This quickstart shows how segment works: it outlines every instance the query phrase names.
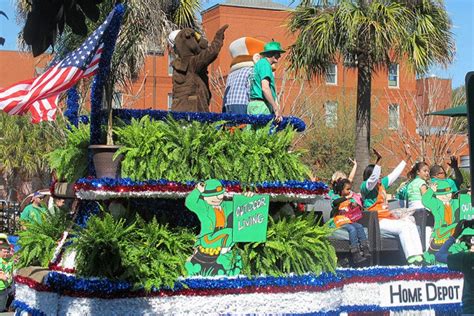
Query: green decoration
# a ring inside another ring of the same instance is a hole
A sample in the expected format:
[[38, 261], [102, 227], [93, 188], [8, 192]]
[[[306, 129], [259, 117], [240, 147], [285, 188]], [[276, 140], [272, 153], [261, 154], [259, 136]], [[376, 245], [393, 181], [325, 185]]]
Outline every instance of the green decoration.
[[224, 122], [209, 124], [194, 121], [190, 123], [169, 119], [165, 121], [154, 121], [147, 116], [138, 120], [134, 118], [130, 124], [115, 128], [116, 140], [122, 146], [117, 153], [125, 155], [121, 165], [121, 177], [136, 180], [162, 179], [184, 182], [199, 179], [222, 179], [239, 181], [245, 185], [267, 181], [305, 180], [310, 170], [300, 159], [302, 152], [292, 146], [296, 133], [290, 126], [277, 133], [271, 133], [271, 124], [258, 130], [243, 131], [239, 129], [231, 131], [224, 129]]
[[[201, 229], [196, 241], [193, 255], [189, 258], [185, 264], [186, 269], [189, 276], [198, 275], [204, 276], [219, 275], [227, 275], [229, 276], [238, 275], [242, 269], [242, 260], [238, 252], [232, 249], [235, 242], [234, 235], [240, 238], [238, 241], [253, 240], [242, 236], [242, 232], [236, 234], [234, 225], [237, 218], [249, 218], [252, 214], [266, 217], [259, 225], [250, 225], [245, 228], [245, 232], [254, 238], [256, 241], [265, 240], [266, 236], [266, 224], [268, 220], [268, 210], [269, 200], [268, 196], [256, 196], [252, 198], [237, 195], [234, 197], [237, 207], [235, 207], [233, 201], [224, 201], [224, 197], [225, 189], [219, 180], [211, 179], [199, 184], [187, 197], [185, 203], [187, 208], [196, 214], [201, 223]], [[253, 210], [245, 214], [240, 214], [236, 215], [236, 209], [250, 203], [262, 201], [267, 206], [260, 205], [258, 214]]]
[[256, 195], [252, 197], [246, 197], [241, 195], [234, 197], [234, 234], [233, 238], [234, 242], [266, 242], [268, 220], [269, 204], [269, 195]]
[[[422, 204], [434, 215], [434, 224], [433, 231], [431, 236], [429, 249], [425, 252], [424, 256], [427, 263], [433, 264], [437, 263], [434, 255], [451, 235], [459, 220], [464, 219], [470, 219], [474, 217], [474, 209], [470, 205], [470, 195], [464, 194], [460, 194], [456, 200], [452, 198], [453, 192], [448, 181], [437, 181], [437, 189], [435, 193], [430, 187], [422, 197]], [[450, 253], [456, 253], [462, 250], [454, 245], [449, 249]], [[474, 230], [470, 229], [466, 229], [463, 234], [474, 234]]]

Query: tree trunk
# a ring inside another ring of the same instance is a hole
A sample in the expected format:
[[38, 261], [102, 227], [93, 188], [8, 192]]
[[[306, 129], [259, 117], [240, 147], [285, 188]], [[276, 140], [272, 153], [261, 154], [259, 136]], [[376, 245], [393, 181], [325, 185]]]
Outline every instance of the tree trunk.
[[356, 112], [355, 157], [359, 167], [356, 173], [353, 187], [358, 188], [363, 180], [362, 176], [365, 168], [369, 163], [370, 157], [370, 133], [371, 111], [371, 71], [370, 62], [368, 56], [364, 54], [358, 54], [358, 67], [357, 104]]
[[110, 80], [106, 83], [104, 91], [105, 94], [104, 97], [104, 101], [106, 105], [107, 113], [107, 127], [106, 144], [109, 145], [114, 145], [113, 138], [113, 118], [112, 114], [113, 92], [113, 88], [114, 88], [113, 84], [111, 80]]

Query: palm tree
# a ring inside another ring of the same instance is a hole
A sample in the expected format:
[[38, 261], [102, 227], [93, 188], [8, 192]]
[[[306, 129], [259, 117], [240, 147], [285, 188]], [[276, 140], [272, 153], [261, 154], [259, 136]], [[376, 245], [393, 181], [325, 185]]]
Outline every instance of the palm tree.
[[55, 122], [46, 122], [42, 124], [31, 124], [28, 117], [22, 116], [12, 116], [5, 113], [0, 113], [0, 169], [4, 178], [6, 179], [10, 199], [16, 189], [16, 183], [30, 179], [34, 177], [41, 179], [42, 183], [40, 188], [48, 187], [50, 178], [50, 171], [47, 158], [47, 153], [61, 146], [64, 142], [65, 136], [64, 130], [65, 122], [60, 119]]
[[[137, 78], [143, 66], [146, 57], [151, 47], [165, 47], [167, 36], [173, 28], [191, 27], [198, 28], [198, 23], [195, 15], [200, 8], [200, 0], [121, 0], [126, 6], [126, 10], [111, 62], [110, 72], [105, 88], [104, 108], [111, 110], [114, 94], [117, 90], [123, 91], [129, 88], [133, 79]], [[82, 43], [86, 36], [71, 27], [66, 27], [56, 42], [56, 52], [59, 59], [64, 55], [76, 48]], [[117, 1], [113, 0], [82, 0], [81, 3], [91, 2], [98, 3], [99, 15], [97, 19], [90, 19], [85, 21], [86, 29], [93, 30], [100, 25]], [[18, 16], [25, 18], [27, 23], [31, 6], [28, 0], [20, 0], [17, 6]], [[109, 126], [107, 136], [107, 144], [112, 144], [111, 120], [109, 118]], [[60, 0], [64, 2], [77, 0]]]
[[[371, 106], [371, 86], [372, 74], [378, 70], [385, 69], [392, 63], [397, 63], [402, 60], [407, 61], [415, 73], [423, 74], [434, 64], [446, 65], [452, 61], [454, 52], [454, 43], [451, 31], [451, 23], [444, 7], [443, 0], [302, 0], [291, 14], [289, 28], [291, 32], [298, 34], [297, 40], [290, 48], [289, 56], [292, 69], [299, 73], [304, 73], [308, 79], [325, 73], [327, 66], [339, 59], [352, 62], [357, 69], [358, 82], [357, 89], [356, 124], [356, 149], [355, 156], [360, 165], [366, 166], [369, 162]], [[356, 182], [360, 184], [363, 169], [359, 169], [356, 175]]]
[[[1, 45], [3, 46], [5, 42], [5, 39], [2, 37], [0, 37], [0, 45]], [[1, 11], [0, 10], [0, 15], [6, 16], [4, 17], [8, 19], [8, 17], [5, 12]]]

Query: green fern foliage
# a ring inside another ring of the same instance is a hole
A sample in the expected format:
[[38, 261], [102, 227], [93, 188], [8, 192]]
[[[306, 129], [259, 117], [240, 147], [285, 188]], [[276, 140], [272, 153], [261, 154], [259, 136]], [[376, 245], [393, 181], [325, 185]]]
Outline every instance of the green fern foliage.
[[129, 125], [116, 128], [115, 132], [122, 147], [116, 155], [123, 154], [124, 158], [121, 168], [123, 177], [129, 177], [135, 180], [159, 179], [163, 178], [174, 181], [186, 181], [213, 178], [231, 180], [237, 180], [243, 183], [251, 183], [267, 181], [303, 180], [308, 175], [309, 169], [300, 160], [301, 152], [290, 150], [295, 131], [289, 127], [278, 133], [270, 133], [271, 125], [255, 130], [243, 130], [237, 129], [231, 132], [222, 128], [223, 122], [217, 122], [213, 124], [205, 124], [194, 121], [189, 123], [175, 121], [171, 117], [166, 121], [154, 121], [146, 116], [138, 120], [134, 119]]
[[184, 229], [177, 232], [170, 230], [167, 226], [158, 224], [156, 219], [146, 224], [143, 220], [138, 219], [136, 223], [136, 231], [129, 240], [124, 249], [123, 264], [126, 271], [125, 278], [130, 281], [143, 286], [148, 291], [155, 287], [165, 286], [172, 288], [178, 278], [186, 274], [184, 265], [187, 259], [193, 252], [193, 246], [195, 239], [194, 235]]
[[172, 288], [179, 277], [185, 275], [184, 265], [187, 257], [192, 254], [195, 236], [186, 230], [173, 231], [165, 225], [159, 225], [155, 219], [146, 224], [138, 215], [132, 224], [127, 226], [124, 220], [115, 220], [109, 213], [103, 213], [103, 217], [95, 216], [89, 220], [86, 228], [78, 230], [72, 246], [77, 250], [76, 263], [77, 274], [86, 277], [104, 277], [116, 280], [125, 280], [133, 283], [138, 287], [142, 286], [149, 291], [154, 287], [158, 288], [165, 286]]
[[111, 279], [120, 279], [125, 270], [122, 263], [123, 249], [127, 239], [134, 229], [134, 225], [125, 226], [125, 220], [120, 220], [116, 221], [109, 213], [103, 213], [103, 218], [96, 216], [91, 217], [88, 221], [85, 229], [78, 228], [76, 237], [73, 241], [73, 247], [77, 250], [76, 261], [76, 269], [78, 275], [87, 277], [91, 276], [104, 277]]
[[60, 181], [74, 182], [78, 179], [86, 175], [88, 164], [88, 149], [90, 137], [90, 129], [88, 125], [81, 124], [77, 128], [71, 125], [71, 129], [67, 131], [67, 139], [66, 143], [62, 148], [58, 148], [48, 154], [48, 159], [51, 169], [55, 170], [57, 176]]
[[53, 256], [57, 243], [61, 238], [64, 231], [71, 225], [71, 221], [68, 219], [66, 211], [57, 211], [54, 215], [48, 212], [43, 213], [41, 222], [24, 223], [26, 229], [19, 232], [19, 242], [20, 249], [18, 252], [19, 261], [17, 266], [19, 268], [33, 265], [38, 266], [47, 267]]
[[291, 273], [302, 274], [310, 272], [317, 274], [330, 271], [335, 272], [337, 261], [335, 250], [328, 240], [328, 236], [334, 231], [326, 225], [320, 227], [314, 223], [314, 216], [301, 216], [294, 218], [284, 218], [276, 223], [270, 216], [267, 234], [267, 241], [263, 243], [252, 243], [238, 244], [243, 262], [243, 273], [249, 276], [253, 276], [262, 274], [266, 275], [279, 276]]

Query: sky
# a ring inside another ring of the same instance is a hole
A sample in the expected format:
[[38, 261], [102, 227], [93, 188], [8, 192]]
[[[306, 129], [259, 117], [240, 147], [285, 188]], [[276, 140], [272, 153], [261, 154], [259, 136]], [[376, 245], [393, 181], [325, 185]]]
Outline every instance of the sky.
[[[468, 71], [474, 71], [474, 0], [445, 0], [446, 7], [453, 24], [453, 32], [456, 44], [456, 53], [454, 62], [445, 69], [439, 67], [435, 67], [430, 70], [428, 74], [429, 75], [452, 79], [452, 86], [455, 88], [464, 85], [465, 75]], [[0, 10], [5, 12], [9, 17], [8, 21], [4, 16], [0, 16], [0, 36], [6, 39], [5, 46], [0, 46], [0, 50], [17, 50], [16, 41], [17, 35], [22, 27], [16, 23], [15, 10], [15, 0], [0, 0]], [[204, 0], [202, 7], [205, 9], [216, 4], [225, 1], [208, 0]], [[292, 0], [274, 0], [274, 2], [289, 5]]]

